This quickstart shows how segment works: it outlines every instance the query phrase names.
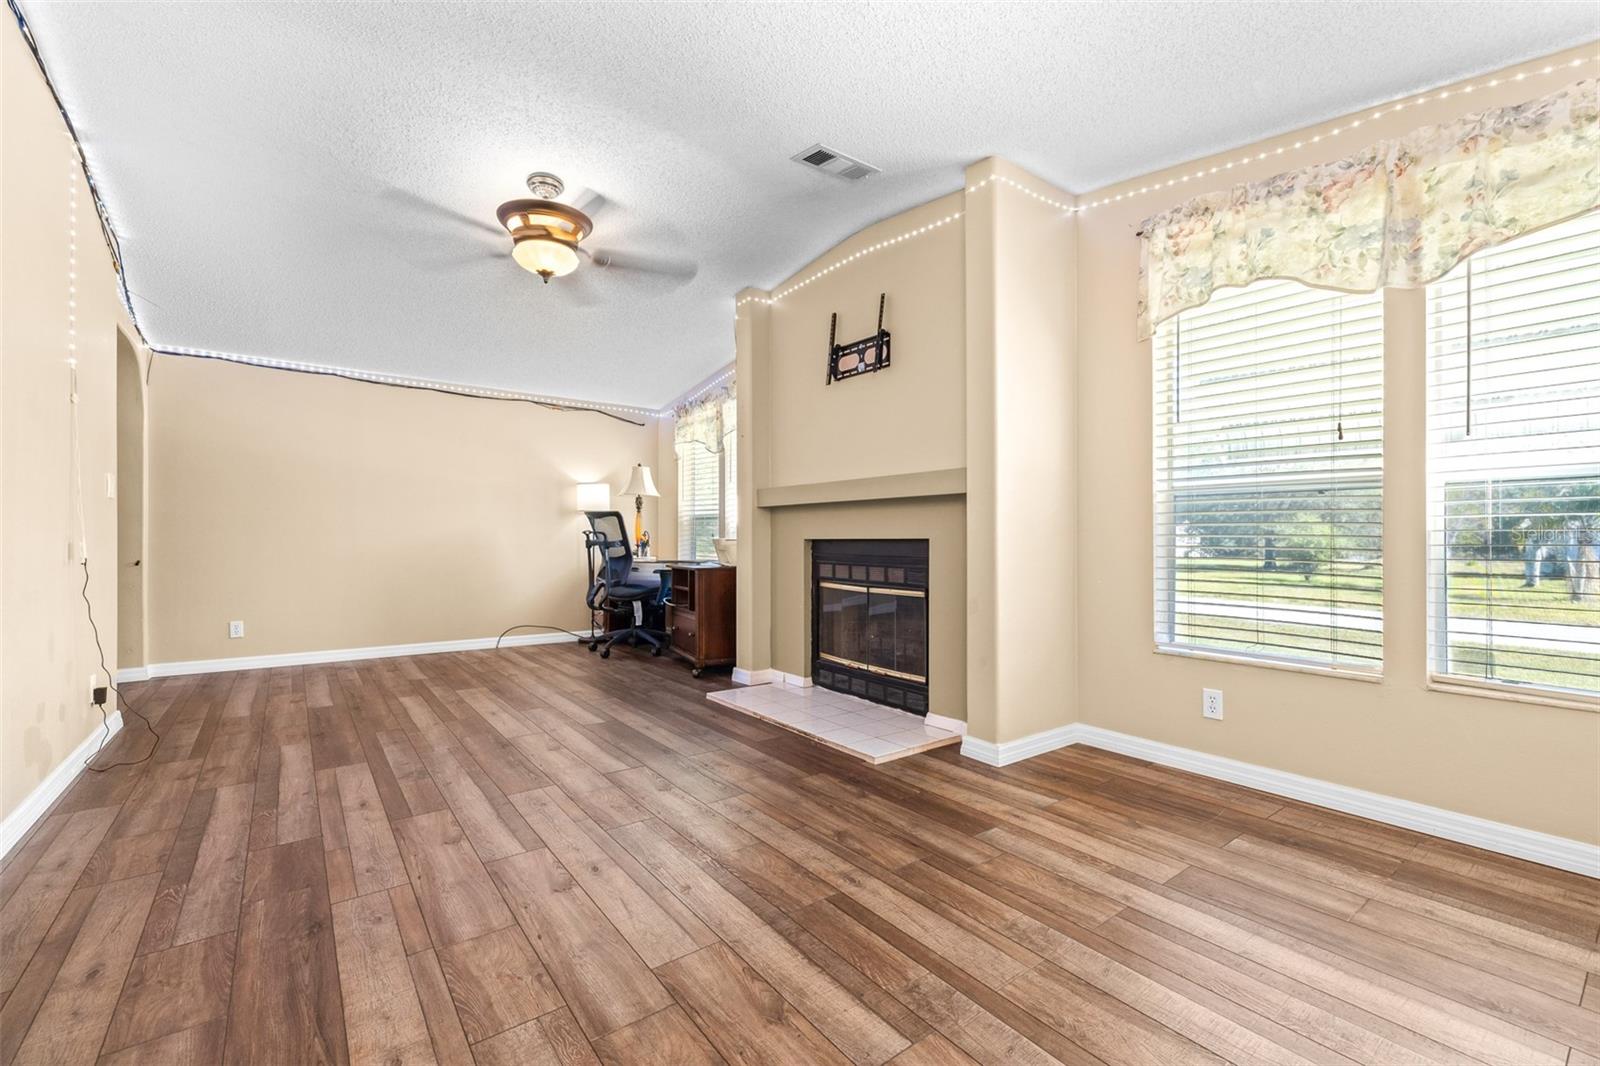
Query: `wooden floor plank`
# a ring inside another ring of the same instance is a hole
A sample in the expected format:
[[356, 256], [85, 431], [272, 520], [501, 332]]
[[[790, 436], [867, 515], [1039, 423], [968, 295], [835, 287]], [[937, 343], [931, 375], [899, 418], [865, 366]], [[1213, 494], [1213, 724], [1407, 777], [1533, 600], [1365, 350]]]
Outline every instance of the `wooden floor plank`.
[[649, 1066], [660, 1063], [671, 1063], [675, 1066], [720, 1066], [725, 1062], [679, 1006], [674, 1005], [613, 1032], [594, 1042], [594, 1049], [604, 1066]]
[[[648, 966], [654, 967], [698, 949], [710, 941], [710, 933], [700, 921], [690, 916], [691, 928], [683, 928], [658, 900], [635, 880], [564, 811], [553, 795], [541, 790], [513, 795], [512, 800], [545, 842], [553, 855], [572, 875]], [[666, 895], [666, 890], [657, 884], [656, 895]]]
[[349, 1047], [349, 1060], [352, 1066], [395, 1066], [436, 1062], [432, 1043], [387, 894], [379, 892], [335, 904], [332, 912]]
[[245, 860], [248, 847], [254, 786], [246, 782], [217, 789], [175, 930], [174, 943], [181, 944], [235, 930], [238, 918], [240, 893], [245, 876]]
[[16, 984], [37, 946], [42, 940], [118, 814], [117, 808], [97, 808], [72, 814], [18, 885], [16, 890], [0, 911], [0, 992], [9, 992]]
[[395, 826], [418, 903], [435, 946], [441, 948], [514, 924], [514, 920], [484, 866], [451, 811], [442, 810], [404, 820]]
[[152, 874], [109, 884], [99, 890], [15, 1057], [15, 1064], [61, 1064], [93, 1062], [103, 1044], [160, 878]]
[[651, 972], [585, 892], [547, 849], [502, 859], [489, 867], [521, 926], [554, 979], [561, 994], [591, 1040], [670, 1006], [671, 1000]]
[[342, 997], [329, 897], [319, 841], [313, 839], [253, 852], [248, 863], [229, 1006], [227, 1063], [270, 1065], [288, 1062], [341, 1066], [348, 1061]]
[[235, 950], [235, 935], [231, 932], [137, 957], [126, 978], [101, 1051], [112, 1052], [226, 1017]]
[[804, 1015], [797, 1011], [731, 949], [719, 943], [662, 966], [660, 973], [675, 997], [722, 1056], [732, 1064], [780, 1063], [784, 1062], [846, 1065], [850, 1062]]
[[[27, 1062], [178, 1066], [440, 1062], [451, 1066], [849, 1062], [861, 1066], [1149, 1066], [1167, 1063], [1600, 1066], [1600, 881], [1078, 745], [997, 769], [945, 749], [874, 767], [703, 699], [727, 681], [623, 649], [604, 662], [573, 644], [223, 673], [124, 686], [164, 735], [149, 761], [78, 779], [0, 864], [0, 1066]], [[143, 754], [146, 735], [114, 738], [105, 757]]]
[[563, 1005], [547, 972], [520, 929], [514, 925], [439, 950], [438, 959], [468, 1042], [474, 1044], [538, 1017]]
[[364, 763], [340, 766], [337, 771], [338, 791], [343, 810], [356, 891], [361, 895], [407, 883], [407, 876], [392, 829], [369, 768]]

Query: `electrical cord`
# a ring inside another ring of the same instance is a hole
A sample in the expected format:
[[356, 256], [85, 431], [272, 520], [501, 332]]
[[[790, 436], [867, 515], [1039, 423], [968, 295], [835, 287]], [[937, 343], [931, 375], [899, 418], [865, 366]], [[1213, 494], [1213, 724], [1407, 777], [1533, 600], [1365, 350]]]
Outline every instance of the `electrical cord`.
[[604, 416], [628, 425], [644, 427], [647, 423], [596, 407], [563, 404], [529, 397], [511, 397], [487, 396], [477, 393], [461, 391], [441, 385], [437, 386], [378, 380], [345, 371], [339, 368], [324, 368], [310, 369], [294, 367], [268, 366], [228, 359], [224, 356], [181, 352], [150, 346], [151, 353], [175, 357], [208, 359], [264, 369], [335, 378], [367, 384], [416, 391], [422, 391], [469, 399], [503, 402], [524, 403], [554, 411], [574, 413], [590, 413]]
[[154, 739], [149, 752], [139, 759], [122, 761], [101, 767], [90, 765], [101, 753], [110, 737], [109, 718], [103, 703], [97, 705], [102, 716], [103, 736], [94, 753], [85, 760], [84, 769], [99, 774], [120, 767], [138, 765], [150, 759], [158, 748], [161, 736], [145, 715], [133, 707], [113, 682], [111, 674], [107, 666], [101, 638], [93, 616], [92, 603], [88, 595], [90, 576], [88, 561], [86, 556], [81, 562], [84, 572], [84, 581], [80, 591], [94, 638], [101, 670], [106, 679], [107, 686], [124, 709], [139, 719]]
[[582, 642], [591, 640], [596, 635], [592, 632], [587, 635], [578, 633], [563, 627], [530, 623], [511, 626], [502, 632], [497, 638], [493, 650], [501, 650], [501, 643], [505, 636], [519, 629], [533, 628], [565, 633]]

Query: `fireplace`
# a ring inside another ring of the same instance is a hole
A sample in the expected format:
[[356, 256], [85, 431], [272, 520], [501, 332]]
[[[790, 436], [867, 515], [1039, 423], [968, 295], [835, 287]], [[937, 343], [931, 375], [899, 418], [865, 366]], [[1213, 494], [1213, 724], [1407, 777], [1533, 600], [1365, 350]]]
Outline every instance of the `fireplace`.
[[928, 710], [928, 542], [924, 540], [820, 540], [812, 542], [812, 677], [814, 684], [924, 716]]

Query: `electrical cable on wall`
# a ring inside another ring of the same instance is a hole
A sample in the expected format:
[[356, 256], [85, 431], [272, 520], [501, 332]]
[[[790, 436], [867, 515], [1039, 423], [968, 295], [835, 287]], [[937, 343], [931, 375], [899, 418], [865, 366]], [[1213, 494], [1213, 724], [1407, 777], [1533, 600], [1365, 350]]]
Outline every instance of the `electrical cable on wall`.
[[[103, 701], [95, 704], [101, 715], [103, 733], [94, 753], [84, 761], [84, 769], [99, 774], [120, 767], [138, 765], [150, 759], [158, 748], [161, 736], [147, 717], [126, 698], [114, 682], [106, 660], [102, 640], [93, 613], [92, 601], [89, 596], [90, 572], [81, 473], [81, 452], [78, 409], [79, 403], [75, 357], [68, 360], [70, 384], [69, 407], [72, 489], [78, 528], [78, 545], [84, 577], [80, 591], [96, 649], [101, 672], [106, 680], [106, 686], [124, 710], [140, 720], [153, 739], [149, 752], [139, 759], [118, 761], [105, 766], [92, 765], [111, 738], [110, 719]], [[69, 335], [75, 334], [75, 330], [69, 326]], [[75, 340], [69, 344], [75, 350]]]
[[596, 413], [636, 427], [645, 427], [647, 422], [634, 420], [601, 408], [573, 404], [569, 405], [531, 397], [503, 396], [487, 396], [472, 392], [457, 390], [444, 385], [409, 384], [404, 382], [382, 380], [342, 371], [336, 368], [269, 366], [227, 358], [221, 355], [205, 355], [189, 351], [179, 352], [152, 346], [151, 353], [176, 357], [209, 359], [221, 362], [233, 362], [264, 369], [336, 378], [367, 384], [418, 391], [422, 391], [463, 398], [508, 402], [525, 403], [559, 412]]

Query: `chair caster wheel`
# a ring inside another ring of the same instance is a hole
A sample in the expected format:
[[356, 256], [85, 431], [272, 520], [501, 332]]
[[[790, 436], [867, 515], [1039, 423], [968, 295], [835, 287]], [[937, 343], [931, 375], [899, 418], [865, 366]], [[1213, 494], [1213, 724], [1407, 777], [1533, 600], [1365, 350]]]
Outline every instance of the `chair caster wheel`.
[[604, 649], [600, 650], [599, 654], [602, 659], [608, 659], [610, 655], [611, 651], [608, 647]]
[[662, 654], [662, 649], [659, 647], [653, 647], [651, 650], [651, 657], [660, 657]]
[[588, 642], [588, 650], [592, 653], [596, 651], [598, 647], [598, 642]]
[[698, 667], [691, 670], [691, 676], [695, 678], [701, 677], [703, 673], [703, 669]]

